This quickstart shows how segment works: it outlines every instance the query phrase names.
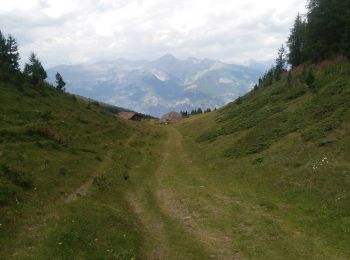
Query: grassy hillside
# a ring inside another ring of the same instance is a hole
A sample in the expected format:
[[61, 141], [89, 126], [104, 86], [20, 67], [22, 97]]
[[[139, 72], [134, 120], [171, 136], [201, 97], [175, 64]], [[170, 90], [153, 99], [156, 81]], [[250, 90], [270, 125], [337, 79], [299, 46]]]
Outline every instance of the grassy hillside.
[[[214, 229], [232, 232], [233, 243], [241, 256], [248, 258], [328, 258], [348, 258], [350, 254], [350, 82], [350, 62], [322, 63], [321, 65], [295, 69], [289, 79], [287, 74], [279, 81], [270, 86], [257, 89], [238, 100], [215, 112], [188, 119], [177, 126], [184, 137], [185, 150], [191, 157], [192, 168], [198, 167], [200, 173], [192, 177], [202, 183], [213, 197], [218, 197], [217, 201], [208, 198], [199, 204], [193, 200], [189, 207], [194, 211], [206, 213], [204, 205], [220, 208], [220, 216], [216, 215], [209, 216], [207, 220]], [[310, 70], [312, 70], [316, 80], [309, 80]]]
[[[97, 104], [88, 102], [57, 91], [47, 86], [35, 86], [21, 82], [11, 83], [7, 80], [0, 83], [0, 258], [16, 257], [41, 259], [46, 258], [113, 258], [128, 259], [138, 256], [141, 238], [141, 233], [137, 219], [125, 197], [125, 193], [128, 189], [128, 184], [133, 177], [129, 175], [130, 169], [154, 156], [150, 147], [156, 147], [161, 133], [146, 123], [142, 127], [132, 122], [122, 122]], [[145, 163], [144, 170], [151, 170], [157, 160], [152, 159], [152, 163]]]
[[94, 102], [78, 99], [48, 87], [41, 88], [14, 83], [0, 84], [0, 258], [43, 259], [49, 258], [62, 259], [80, 258], [95, 259], [274, 259], [348, 259], [350, 255], [350, 68], [349, 62], [329, 63], [295, 69], [291, 75], [283, 75], [281, 80], [269, 86], [262, 87], [217, 111], [188, 118], [174, 125], [160, 126], [151, 122], [122, 122]]

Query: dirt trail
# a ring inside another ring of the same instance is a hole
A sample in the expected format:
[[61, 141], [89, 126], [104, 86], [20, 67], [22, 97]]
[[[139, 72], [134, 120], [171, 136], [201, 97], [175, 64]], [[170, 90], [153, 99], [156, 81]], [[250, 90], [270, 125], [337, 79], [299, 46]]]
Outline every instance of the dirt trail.
[[[161, 154], [161, 161], [157, 169], [150, 180], [146, 181], [141, 185], [139, 184], [135, 185], [135, 190], [130, 192], [127, 196], [128, 200], [139, 220], [143, 228], [145, 238], [144, 253], [143, 259], [239, 259], [232, 249], [232, 242], [230, 237], [216, 230], [211, 230], [201, 223], [197, 223], [202, 216], [194, 214], [192, 210], [179, 199], [184, 196], [181, 190], [177, 190], [178, 185], [189, 185], [175, 176], [181, 171], [193, 177], [193, 166], [191, 161], [186, 154], [182, 145], [182, 137], [180, 132], [173, 126], [168, 126], [164, 129], [167, 131], [167, 139], [165, 140]], [[191, 185], [200, 187], [200, 183], [196, 183], [196, 179], [190, 178]], [[194, 250], [201, 251], [202, 256], [193, 255]], [[172, 182], [177, 182], [176, 185], [168, 185]], [[174, 240], [180, 240], [187, 241], [182, 243]], [[187, 199], [197, 199], [193, 197]]]
[[67, 196], [65, 200], [66, 204], [76, 200], [81, 197], [83, 197], [87, 195], [90, 188], [93, 183], [95, 177], [99, 176], [102, 172], [103, 173], [110, 164], [112, 159], [113, 151], [114, 150], [109, 150], [104, 158], [104, 159], [96, 170], [94, 174], [92, 175], [84, 182], [72, 193]]
[[[173, 166], [180, 163], [180, 167], [190, 176], [194, 170], [192, 162], [184, 150], [182, 143], [182, 134], [174, 127], [170, 126], [168, 129], [168, 140], [164, 150], [164, 158], [156, 173], [156, 178], [158, 181], [157, 197], [164, 212], [176, 219], [180, 225], [182, 225], [196, 237], [208, 250], [211, 258], [220, 259], [236, 259], [240, 258], [234, 253], [232, 246], [232, 241], [230, 237], [216, 230], [211, 230], [199, 224], [197, 220], [203, 218], [199, 214], [194, 212], [183, 203], [183, 201], [179, 200], [180, 194], [177, 193], [176, 189], [165, 188], [162, 184], [162, 182], [166, 182], [167, 179], [172, 178], [169, 174], [176, 174], [176, 169], [172, 169]], [[200, 187], [200, 183], [191, 183], [191, 185]], [[196, 199], [192, 197], [191, 199]]]
[[144, 186], [142, 187], [138, 187], [135, 189], [131, 189], [127, 194], [126, 198], [132, 208], [134, 212], [137, 216], [142, 227], [144, 235], [144, 241], [143, 250], [145, 255], [144, 256], [145, 259], [160, 260], [165, 259], [169, 259], [169, 246], [167, 241], [167, 237], [163, 221], [161, 215], [153, 209], [148, 206], [148, 202], [145, 198], [145, 194], [149, 191], [143, 190]]
[[140, 222], [144, 231], [145, 237], [143, 248], [144, 247], [143, 251], [146, 252], [145, 259], [160, 260], [165, 259], [169, 259], [169, 251], [166, 233], [163, 221], [160, 216], [149, 211], [149, 209], [140, 203], [137, 197], [131, 193], [128, 194], [128, 201], [132, 207]]

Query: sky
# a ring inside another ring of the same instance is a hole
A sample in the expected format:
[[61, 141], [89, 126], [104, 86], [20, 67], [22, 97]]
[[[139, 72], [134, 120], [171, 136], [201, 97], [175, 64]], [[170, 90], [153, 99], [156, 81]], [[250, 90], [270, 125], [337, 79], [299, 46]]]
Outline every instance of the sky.
[[144, 59], [149, 60], [155, 59], [169, 52], [179, 58], [191, 57], [217, 59], [228, 63], [247, 64], [250, 60], [267, 61], [274, 59], [278, 49], [286, 40], [298, 12], [305, 13], [306, 0], [153, 0], [0, 0], [0, 30], [6, 34], [12, 34], [18, 41], [23, 64], [26, 61], [31, 51], [35, 51], [46, 68], [61, 64], [76, 64], [124, 58], [134, 60]]

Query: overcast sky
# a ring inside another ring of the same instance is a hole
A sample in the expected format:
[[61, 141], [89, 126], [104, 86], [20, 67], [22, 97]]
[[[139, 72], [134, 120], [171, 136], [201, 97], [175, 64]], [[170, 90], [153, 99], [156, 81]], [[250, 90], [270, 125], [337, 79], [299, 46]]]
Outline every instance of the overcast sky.
[[11, 33], [19, 42], [22, 60], [26, 61], [30, 51], [36, 52], [46, 67], [50, 67], [59, 64], [71, 64], [116, 59], [121, 57], [129, 59], [155, 59], [166, 53], [170, 53], [180, 58], [192, 56], [200, 58], [211, 58], [233, 63], [244, 64], [253, 59], [262, 61], [273, 59], [279, 46], [285, 42], [297, 12], [305, 13], [306, 0], [153, 0], [0, 0], [0, 29], [6, 34]]

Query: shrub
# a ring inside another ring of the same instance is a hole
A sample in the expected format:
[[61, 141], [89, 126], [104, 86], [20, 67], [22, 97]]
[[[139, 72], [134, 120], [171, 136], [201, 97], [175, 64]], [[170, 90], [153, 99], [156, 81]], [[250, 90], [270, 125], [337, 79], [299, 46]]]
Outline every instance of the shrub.
[[110, 187], [110, 185], [106, 177], [104, 176], [97, 176], [95, 177], [94, 178], [93, 183], [97, 186], [99, 190], [103, 191], [109, 189]]
[[0, 174], [7, 179], [17, 186], [23, 189], [24, 190], [28, 190], [32, 188], [32, 181], [28, 173], [27, 173], [22, 169], [17, 169], [13, 167], [10, 167], [6, 165], [1, 165], [0, 168]]
[[8, 181], [3, 178], [0, 178], [0, 206], [6, 206], [12, 204], [15, 200], [16, 197], [20, 192], [21, 191], [19, 187]]
[[240, 97], [238, 97], [235, 101], [234, 103], [238, 105], [242, 104], [242, 98]]
[[59, 174], [63, 176], [66, 176], [68, 173], [67, 169], [65, 167], [61, 167], [59, 170]]
[[51, 120], [52, 118], [52, 111], [47, 111], [43, 113], [42, 112], [41, 119], [46, 122]]
[[315, 77], [312, 69], [309, 69], [305, 79], [306, 84], [307, 84], [310, 89], [314, 89], [315, 87]]

